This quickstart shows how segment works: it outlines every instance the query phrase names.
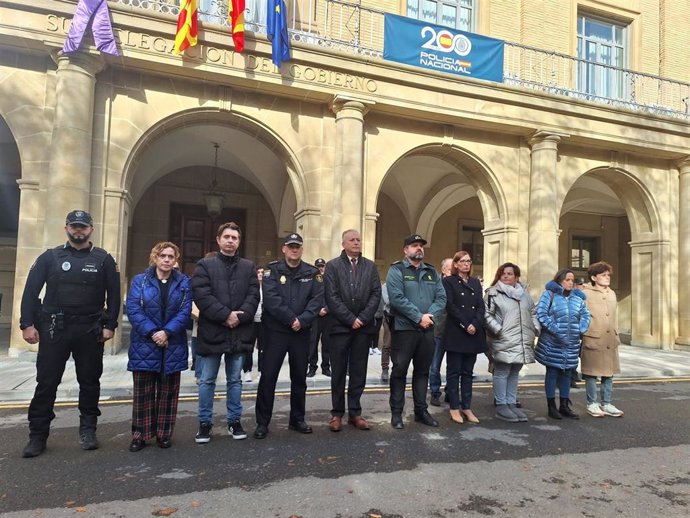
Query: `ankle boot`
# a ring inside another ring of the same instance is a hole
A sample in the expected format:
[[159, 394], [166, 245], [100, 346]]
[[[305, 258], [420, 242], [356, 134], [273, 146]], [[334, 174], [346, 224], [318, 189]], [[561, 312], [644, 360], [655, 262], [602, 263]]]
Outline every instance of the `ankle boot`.
[[556, 406], [555, 402], [555, 398], [547, 398], [548, 408], [548, 416], [553, 419], [561, 420], [562, 418]]
[[560, 398], [560, 405], [559, 412], [563, 417], [567, 417], [573, 419], [579, 419], [579, 415], [573, 412], [571, 408], [571, 401], [567, 398]]

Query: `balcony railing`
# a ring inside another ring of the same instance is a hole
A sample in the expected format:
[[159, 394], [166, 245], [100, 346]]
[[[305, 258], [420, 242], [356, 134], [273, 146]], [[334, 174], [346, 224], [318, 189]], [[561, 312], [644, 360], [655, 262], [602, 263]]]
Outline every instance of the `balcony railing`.
[[[504, 83], [567, 97], [586, 100], [618, 107], [690, 120], [690, 83], [678, 81], [576, 58], [571, 56], [515, 43], [505, 42]], [[384, 12], [341, 0], [287, 0], [289, 33], [292, 40], [316, 45], [358, 55], [382, 57], [383, 51]], [[202, 23], [217, 24], [228, 27], [228, 0], [199, 0], [199, 17]], [[245, 28], [248, 32], [266, 33], [266, 0], [246, 0]], [[110, 3], [136, 7], [174, 16], [179, 14], [178, 0], [110, 0]]]

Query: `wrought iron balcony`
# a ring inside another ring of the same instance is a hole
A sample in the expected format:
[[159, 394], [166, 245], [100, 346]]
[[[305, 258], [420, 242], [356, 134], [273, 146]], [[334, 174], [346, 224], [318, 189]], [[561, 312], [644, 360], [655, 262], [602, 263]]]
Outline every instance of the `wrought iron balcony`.
[[[515, 43], [505, 42], [504, 83], [557, 95], [600, 103], [622, 108], [690, 120], [690, 83], [673, 80]], [[286, 0], [290, 40], [316, 45], [352, 54], [382, 58], [383, 50], [384, 12], [341, 0]], [[199, 0], [199, 16], [201, 23], [228, 26], [228, 0]], [[265, 33], [267, 0], [246, 0], [245, 28], [248, 32]], [[177, 16], [179, 12], [178, 0], [110, 0], [110, 4], [119, 4]]]

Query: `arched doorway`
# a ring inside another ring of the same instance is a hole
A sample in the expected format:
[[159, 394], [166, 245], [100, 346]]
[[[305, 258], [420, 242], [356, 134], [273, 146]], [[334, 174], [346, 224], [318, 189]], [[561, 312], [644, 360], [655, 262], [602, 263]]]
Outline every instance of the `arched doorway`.
[[661, 236], [658, 214], [653, 198], [640, 181], [627, 171], [605, 167], [591, 170], [577, 179], [566, 195], [560, 214], [559, 265], [570, 267], [586, 278], [586, 270], [590, 263], [603, 260], [614, 266], [613, 288], [617, 294], [619, 302], [619, 328], [623, 342], [647, 347], [662, 347], [664, 343], [672, 343], [665, 304], [663, 279], [668, 279], [670, 272], [665, 271], [670, 243]]
[[[9, 344], [10, 325], [12, 316], [12, 305], [14, 289], [19, 213], [20, 194], [17, 182], [21, 177], [21, 160], [16, 141], [9, 127], [4, 119], [0, 117], [0, 298], [0, 344]], [[0, 349], [0, 354], [6, 354], [8, 350]]]
[[413, 232], [421, 234], [429, 241], [425, 261], [438, 267], [441, 260], [461, 249], [468, 251], [474, 259], [474, 274], [481, 277], [487, 271], [492, 272], [507, 253], [509, 245], [504, 220], [506, 210], [502, 194], [488, 167], [466, 150], [452, 146], [428, 145], [413, 150], [396, 161], [389, 170], [380, 188], [377, 205], [376, 257], [384, 274], [391, 262], [400, 259], [403, 238]]
[[[298, 205], [305, 202], [306, 193], [296, 161], [286, 148], [267, 128], [236, 114], [200, 111], [178, 114], [156, 125], [140, 139], [129, 160], [123, 180], [129, 199], [124, 208], [128, 230], [123, 239], [127, 260], [126, 279], [145, 267], [150, 248], [157, 240], [170, 239], [183, 246], [184, 262], [182, 266], [187, 272], [193, 271], [194, 263], [207, 252], [215, 249], [215, 230], [218, 224], [233, 219], [241, 225], [243, 232], [241, 254], [261, 265], [278, 258], [280, 236], [299, 227]], [[209, 192], [220, 197], [220, 213], [209, 212], [206, 199]]]

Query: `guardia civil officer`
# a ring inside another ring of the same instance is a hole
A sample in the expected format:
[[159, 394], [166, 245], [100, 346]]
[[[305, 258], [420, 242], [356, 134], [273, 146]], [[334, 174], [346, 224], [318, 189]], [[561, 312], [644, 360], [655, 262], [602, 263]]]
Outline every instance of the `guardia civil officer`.
[[282, 249], [284, 260], [269, 263], [263, 278], [263, 305], [262, 322], [264, 326], [265, 338], [262, 372], [257, 393], [256, 410], [257, 427], [254, 433], [255, 438], [264, 439], [268, 433], [268, 426], [271, 420], [277, 379], [286, 354], [289, 358], [291, 385], [289, 428], [302, 433], [312, 433], [312, 428], [305, 421], [306, 378], [310, 340], [310, 329], [324, 304], [324, 291], [323, 278], [317, 268], [302, 261], [303, 239], [299, 234], [291, 233], [284, 239]]
[[[78, 407], [80, 412], [79, 439], [82, 450], [93, 450], [98, 448], [96, 433], [97, 418], [101, 413], [98, 407], [100, 392], [100, 378], [103, 368], [104, 343], [113, 337], [121, 305], [119, 272], [115, 261], [109, 253], [93, 245], [89, 239], [93, 232], [93, 223], [90, 214], [80, 209], [67, 213], [65, 230], [68, 240], [65, 244], [49, 250], [40, 255], [30, 270], [22, 297], [20, 323], [24, 340], [31, 344], [39, 344], [37, 363], [37, 386], [28, 410], [29, 430], [29, 441], [23, 451], [23, 458], [36, 457], [45, 450], [51, 421], [55, 416], [53, 410], [57, 389], [61, 381], [67, 359], [72, 355], [80, 388]], [[39, 295], [45, 285], [46, 289], [42, 304]]]

